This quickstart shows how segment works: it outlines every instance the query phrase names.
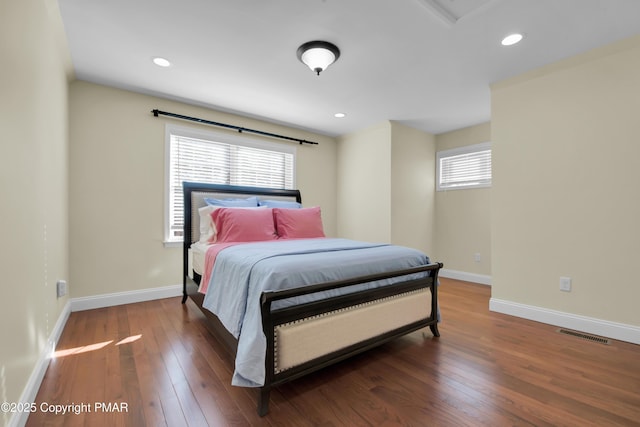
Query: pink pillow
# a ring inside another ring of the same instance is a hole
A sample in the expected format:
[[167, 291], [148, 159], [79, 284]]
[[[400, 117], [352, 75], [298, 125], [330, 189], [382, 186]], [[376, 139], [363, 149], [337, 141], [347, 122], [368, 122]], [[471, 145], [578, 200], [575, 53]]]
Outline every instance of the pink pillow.
[[217, 242], [245, 242], [256, 241], [275, 240], [277, 237], [274, 225], [272, 209], [267, 208], [259, 209], [225, 208], [220, 208], [213, 211], [211, 215], [217, 231]]
[[290, 209], [273, 208], [273, 214], [277, 233], [279, 237], [283, 239], [298, 238], [308, 238], [325, 237], [322, 223], [320, 207], [310, 207], [312, 208]]

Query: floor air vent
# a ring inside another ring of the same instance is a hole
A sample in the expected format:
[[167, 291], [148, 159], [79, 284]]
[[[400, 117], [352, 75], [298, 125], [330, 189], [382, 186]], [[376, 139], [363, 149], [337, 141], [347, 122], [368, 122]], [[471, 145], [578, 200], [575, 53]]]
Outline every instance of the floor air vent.
[[556, 329], [558, 333], [569, 335], [580, 338], [585, 340], [599, 343], [607, 345], [611, 344], [609, 339], [593, 335], [579, 332], [560, 328], [561, 329]]

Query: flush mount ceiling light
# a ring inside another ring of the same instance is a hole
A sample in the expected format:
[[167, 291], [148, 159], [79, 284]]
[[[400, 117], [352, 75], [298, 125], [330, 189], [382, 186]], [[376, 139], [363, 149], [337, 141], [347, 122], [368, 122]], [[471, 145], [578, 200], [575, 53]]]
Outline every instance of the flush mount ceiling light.
[[324, 41], [310, 41], [300, 46], [297, 51], [297, 56], [299, 60], [305, 64], [318, 75], [339, 58], [340, 54], [338, 47], [331, 43]]
[[523, 39], [523, 35], [518, 33], [514, 33], [507, 36], [502, 40], [501, 44], [504, 46], [510, 46], [518, 43]]

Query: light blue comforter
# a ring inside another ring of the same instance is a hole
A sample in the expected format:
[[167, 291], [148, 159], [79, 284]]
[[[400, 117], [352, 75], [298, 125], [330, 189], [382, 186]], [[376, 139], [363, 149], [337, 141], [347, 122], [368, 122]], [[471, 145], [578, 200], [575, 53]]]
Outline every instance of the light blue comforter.
[[[217, 256], [203, 306], [215, 314], [232, 335], [239, 339], [232, 385], [258, 388], [264, 384], [266, 340], [263, 333], [260, 309], [260, 296], [263, 291], [286, 289], [319, 283], [346, 279], [393, 270], [405, 269], [428, 264], [429, 258], [419, 251], [401, 246], [360, 242], [345, 239], [317, 238], [319, 239], [285, 240], [241, 244], [224, 249]], [[407, 279], [403, 277], [374, 282], [358, 286], [328, 291], [322, 295], [313, 294], [275, 302], [272, 308], [277, 308], [365, 289], [382, 286]], [[427, 273], [418, 273], [415, 277], [421, 277]]]

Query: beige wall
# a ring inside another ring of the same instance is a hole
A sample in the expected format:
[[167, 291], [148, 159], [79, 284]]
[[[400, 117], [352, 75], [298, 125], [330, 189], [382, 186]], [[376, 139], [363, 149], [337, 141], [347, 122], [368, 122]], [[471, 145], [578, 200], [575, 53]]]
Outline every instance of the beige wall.
[[434, 136], [424, 132], [409, 128], [399, 123], [386, 121], [369, 128], [343, 136], [338, 139], [338, 236], [367, 241], [387, 242], [417, 248], [430, 254], [433, 247], [433, 182]]
[[[640, 288], [638, 284], [636, 263], [640, 257], [640, 199], [639, 195], [640, 173], [640, 119], [640, 36], [618, 43], [495, 85], [492, 89], [492, 130], [494, 173], [492, 196], [492, 257], [493, 298], [636, 326], [640, 326]], [[569, 293], [559, 292], [559, 276], [570, 276], [573, 280], [573, 290]]]
[[[153, 108], [315, 141], [320, 145], [297, 145], [297, 171], [296, 182], [306, 206], [321, 205], [326, 234], [336, 235], [336, 146], [332, 138], [175, 102], [76, 80], [70, 87], [70, 224], [71, 294], [73, 298], [174, 285], [182, 282], [181, 247], [165, 247], [163, 243], [165, 154], [165, 123], [219, 132], [226, 130], [163, 117], [156, 118], [150, 113]], [[268, 138], [270, 142], [278, 144], [278, 140]]]
[[[67, 200], [67, 83], [65, 55], [59, 52], [64, 40], [59, 40], [60, 17], [55, 5], [41, 0], [2, 1], [0, 8], [0, 55], [2, 62], [0, 69], [0, 127], [2, 131], [0, 165], [0, 216], [3, 224], [0, 266], [2, 273], [2, 297], [0, 301], [0, 343], [0, 402], [18, 402], [39, 359], [50, 351], [48, 340], [68, 298], [56, 299], [56, 280], [68, 279]], [[8, 424], [11, 413], [1, 412], [0, 425]]]
[[391, 243], [412, 247], [421, 250], [430, 256], [433, 261], [441, 261], [435, 256], [434, 239], [434, 212], [435, 174], [434, 170], [435, 158], [435, 137], [425, 132], [411, 128], [396, 122], [391, 122]]
[[390, 181], [391, 165], [389, 160], [391, 149], [390, 143], [391, 127], [390, 122], [384, 122], [368, 128], [351, 134], [344, 135], [338, 138], [337, 165], [338, 180], [337, 195], [338, 217], [338, 236], [346, 238], [377, 242], [389, 242], [391, 238]]
[[[444, 269], [484, 276], [491, 276], [491, 188], [470, 189], [441, 191], [435, 193], [435, 249], [434, 256], [445, 265]], [[491, 129], [490, 122], [454, 131], [436, 135], [436, 150], [439, 151], [491, 141]], [[476, 263], [475, 258], [476, 253], [480, 254], [480, 261]]]

